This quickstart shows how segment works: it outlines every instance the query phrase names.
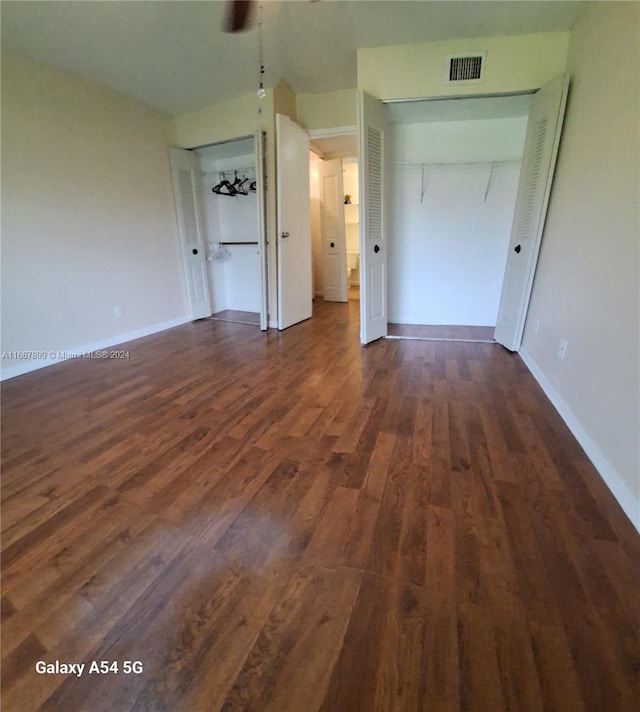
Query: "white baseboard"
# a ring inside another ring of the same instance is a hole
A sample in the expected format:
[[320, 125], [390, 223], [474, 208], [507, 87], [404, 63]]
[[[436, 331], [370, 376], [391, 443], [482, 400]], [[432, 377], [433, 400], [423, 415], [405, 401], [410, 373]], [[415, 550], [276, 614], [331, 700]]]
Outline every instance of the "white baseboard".
[[636, 529], [640, 532], [640, 501], [634, 494], [599, 447], [585, 429], [565, 401], [558, 393], [530, 355], [522, 348], [518, 353], [547, 396], [567, 425], [618, 502]]
[[125, 333], [97, 342], [58, 351], [56, 353], [66, 353], [70, 356], [61, 356], [53, 358], [35, 359], [4, 368], [0, 373], [0, 381], [7, 380], [39, 369], [47, 367], [71, 358], [71, 354], [80, 354], [89, 353], [108, 348], [185, 324], [191, 321], [190, 316], [185, 316]]

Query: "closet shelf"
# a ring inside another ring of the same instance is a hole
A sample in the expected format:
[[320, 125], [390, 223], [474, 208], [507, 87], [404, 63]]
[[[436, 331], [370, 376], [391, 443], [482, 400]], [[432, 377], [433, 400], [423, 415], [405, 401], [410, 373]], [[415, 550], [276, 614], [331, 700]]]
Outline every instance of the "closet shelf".
[[201, 171], [202, 176], [213, 175], [217, 176], [226, 175], [232, 175], [238, 173], [245, 173], [243, 174], [254, 172], [255, 174], [255, 166], [246, 166], [248, 167], [219, 170]]
[[478, 162], [395, 162], [393, 166], [403, 168], [447, 168], [484, 167], [494, 167], [506, 165], [513, 165], [521, 163], [521, 159], [512, 159], [510, 160], [482, 161]]

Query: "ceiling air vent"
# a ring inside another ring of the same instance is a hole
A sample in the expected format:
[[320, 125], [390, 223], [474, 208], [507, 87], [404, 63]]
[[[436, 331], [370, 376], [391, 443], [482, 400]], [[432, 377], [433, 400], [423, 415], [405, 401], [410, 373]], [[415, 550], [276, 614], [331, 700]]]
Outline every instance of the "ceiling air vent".
[[460, 55], [456, 55], [448, 57], [448, 74], [447, 83], [475, 83], [483, 81], [484, 77], [484, 69], [486, 57], [486, 52], [475, 52], [470, 54]]

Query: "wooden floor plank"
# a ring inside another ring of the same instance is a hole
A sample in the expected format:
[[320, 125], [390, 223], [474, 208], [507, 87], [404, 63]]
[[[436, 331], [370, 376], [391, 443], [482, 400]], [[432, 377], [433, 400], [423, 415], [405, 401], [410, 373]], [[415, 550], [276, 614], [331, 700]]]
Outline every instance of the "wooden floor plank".
[[[358, 341], [358, 303], [315, 305], [313, 318], [282, 333], [213, 319], [199, 321], [117, 347], [131, 352], [129, 360], [73, 360], [2, 383], [2, 704], [8, 710], [215, 712], [221, 710], [360, 712], [548, 712], [636, 712], [640, 663], [640, 538], [519, 357], [485, 343], [382, 340], [363, 348]], [[38, 674], [36, 661], [88, 664], [100, 660], [141, 660], [142, 674]]]

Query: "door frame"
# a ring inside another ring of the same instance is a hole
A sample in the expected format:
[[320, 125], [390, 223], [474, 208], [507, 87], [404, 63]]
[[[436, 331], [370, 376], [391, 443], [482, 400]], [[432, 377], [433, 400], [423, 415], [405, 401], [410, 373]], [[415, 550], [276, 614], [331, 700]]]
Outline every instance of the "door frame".
[[267, 230], [268, 218], [266, 196], [267, 174], [266, 161], [267, 163], [266, 148], [267, 135], [265, 130], [257, 129], [254, 135], [256, 166], [256, 186], [258, 209], [259, 232], [258, 241], [261, 281], [261, 295], [260, 326], [262, 332], [269, 329], [269, 304], [268, 241]]
[[[431, 102], [457, 100], [466, 100], [496, 98], [520, 96], [534, 96], [544, 85], [534, 89], [509, 92], [477, 93], [448, 96], [430, 96], [405, 99], [400, 98], [394, 99], [379, 100], [381, 104], [390, 105], [404, 103]], [[524, 317], [522, 321], [522, 332], [526, 325], [526, 318], [531, 296], [531, 289], [529, 289], [526, 302], [524, 306]], [[537, 259], [530, 274], [531, 285], [535, 276], [535, 272], [537, 268]], [[390, 125], [396, 125], [391, 120]], [[505, 264], [505, 273], [507, 268]]]
[[[356, 159], [359, 152], [358, 139], [358, 124], [320, 129], [308, 129], [307, 132], [309, 134], [310, 142], [312, 142], [316, 139], [340, 137], [341, 136], [354, 136], [356, 143]], [[359, 234], [359, 247], [360, 255], [362, 250], [361, 242], [362, 236]], [[317, 258], [322, 262], [323, 258], [322, 249]], [[318, 156], [323, 160], [332, 160], [326, 159], [321, 155]], [[318, 152], [311, 146], [311, 151]], [[359, 314], [358, 319], [361, 319]]]
[[[269, 268], [266, 195], [267, 171], [266, 153], [261, 157], [254, 147], [254, 155], [256, 175], [258, 212], [258, 231], [255, 238], [258, 244], [260, 259], [259, 275], [261, 282], [260, 292], [261, 296], [260, 321], [260, 329], [265, 332], [269, 327], [269, 295], [268, 280]], [[257, 139], [257, 132], [263, 135], [266, 144], [266, 132], [259, 130], [253, 134], [248, 134], [218, 141], [211, 142], [186, 148], [185, 150], [196, 152], [201, 149], [244, 141], [253, 141], [255, 147]], [[262, 166], [257, 165], [262, 157]]]

